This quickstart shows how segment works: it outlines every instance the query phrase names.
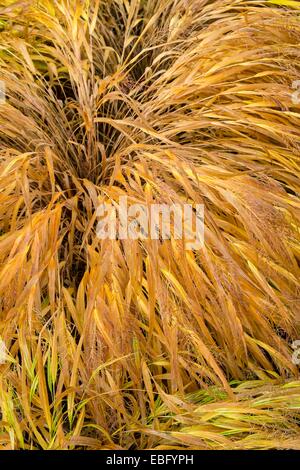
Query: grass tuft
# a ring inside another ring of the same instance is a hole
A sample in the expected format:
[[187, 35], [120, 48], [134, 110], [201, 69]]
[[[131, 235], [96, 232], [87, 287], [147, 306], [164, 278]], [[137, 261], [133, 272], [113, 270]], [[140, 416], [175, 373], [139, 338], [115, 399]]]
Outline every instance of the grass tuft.
[[[242, 449], [299, 448], [300, 383], [298, 370], [292, 359], [292, 342], [300, 336], [300, 287], [299, 178], [300, 104], [293, 100], [293, 83], [300, 78], [300, 30], [298, 1], [212, 0], [57, 0], [23, 1], [0, 0], [0, 80], [6, 84], [6, 100], [0, 107], [0, 449]], [[96, 235], [96, 210], [100, 202], [117, 202], [124, 194], [134, 203], [196, 203], [205, 205], [205, 246], [200, 251], [185, 251], [180, 240], [99, 240]]]

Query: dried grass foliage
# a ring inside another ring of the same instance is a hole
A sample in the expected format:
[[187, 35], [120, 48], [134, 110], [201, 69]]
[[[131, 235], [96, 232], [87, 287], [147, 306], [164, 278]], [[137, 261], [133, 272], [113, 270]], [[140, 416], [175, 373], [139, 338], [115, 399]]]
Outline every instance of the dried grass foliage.
[[[0, 1], [0, 80], [6, 81], [7, 103], [0, 105], [0, 334], [10, 354], [0, 368], [0, 448], [58, 449], [209, 448], [299, 448], [300, 393], [297, 368], [292, 362], [291, 342], [299, 337], [299, 245], [299, 173], [300, 106], [291, 101], [292, 82], [300, 77], [300, 28], [298, 2], [227, 0], [77, 0]], [[185, 251], [180, 241], [100, 241], [95, 234], [98, 201], [117, 201], [122, 194], [139, 203], [203, 203], [205, 207], [205, 248], [197, 252]]]

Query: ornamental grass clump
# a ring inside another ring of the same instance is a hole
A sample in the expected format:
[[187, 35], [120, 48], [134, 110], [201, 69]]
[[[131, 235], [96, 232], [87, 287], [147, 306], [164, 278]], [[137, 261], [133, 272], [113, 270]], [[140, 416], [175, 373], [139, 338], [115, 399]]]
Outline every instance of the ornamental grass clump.
[[[300, 204], [299, 200], [300, 106], [300, 54], [300, 5], [297, 1], [209, 0], [0, 0], [0, 82], [6, 86], [0, 109], [0, 449], [299, 449], [300, 384], [297, 353], [291, 345], [300, 338]], [[186, 250], [181, 239], [101, 239], [96, 235], [98, 204], [116, 204], [123, 195], [133, 204], [203, 204], [205, 215], [204, 246], [198, 250]]]

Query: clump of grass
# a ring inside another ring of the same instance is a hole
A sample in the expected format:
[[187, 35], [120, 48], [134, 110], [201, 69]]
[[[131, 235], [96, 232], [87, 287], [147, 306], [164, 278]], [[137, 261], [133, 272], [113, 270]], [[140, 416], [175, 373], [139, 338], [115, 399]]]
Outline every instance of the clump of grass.
[[[297, 2], [234, 0], [105, 0], [0, 1], [0, 79], [6, 83], [6, 102], [0, 105], [0, 330], [5, 360], [0, 366], [1, 449], [48, 449], [211, 448], [298, 448], [300, 394], [297, 368], [292, 362], [291, 342], [299, 337], [299, 216], [299, 166], [300, 106], [292, 101], [292, 84], [300, 75], [299, 47], [300, 29]], [[179, 240], [99, 240], [95, 234], [98, 202], [117, 202], [122, 194], [139, 203], [202, 203], [205, 207], [205, 247], [197, 252], [184, 250]]]

